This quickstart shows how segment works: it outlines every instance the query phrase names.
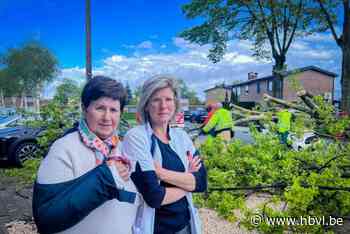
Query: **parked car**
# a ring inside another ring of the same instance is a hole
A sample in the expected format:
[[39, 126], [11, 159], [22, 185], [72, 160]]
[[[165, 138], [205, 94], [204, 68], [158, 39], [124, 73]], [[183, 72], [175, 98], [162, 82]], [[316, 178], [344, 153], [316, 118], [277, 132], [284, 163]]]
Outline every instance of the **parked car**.
[[9, 116], [16, 115], [17, 111], [16, 113], [16, 108], [8, 107], [1, 107], [0, 110], [0, 116]]
[[22, 166], [24, 161], [35, 156], [35, 154], [39, 148], [38, 141], [37, 143], [37, 138], [43, 130], [42, 128], [34, 128], [18, 125], [20, 126], [13, 126], [0, 129], [0, 159], [9, 161], [12, 164], [18, 166]]
[[1, 116], [0, 119], [0, 129], [2, 128], [9, 127], [14, 125], [18, 125], [22, 120], [22, 119], [20, 115], [11, 115], [9, 116]]
[[186, 121], [190, 121], [191, 119], [192, 112], [188, 110], [185, 110], [184, 113], [184, 120]]
[[208, 114], [208, 112], [204, 109], [198, 109], [194, 111], [191, 114], [190, 121], [193, 123], [203, 123], [206, 118], [207, 118]]

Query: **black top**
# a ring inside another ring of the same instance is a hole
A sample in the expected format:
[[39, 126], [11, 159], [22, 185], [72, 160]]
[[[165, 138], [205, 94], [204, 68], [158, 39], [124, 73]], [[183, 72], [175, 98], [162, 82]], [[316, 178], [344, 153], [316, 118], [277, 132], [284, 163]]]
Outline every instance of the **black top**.
[[[146, 203], [151, 207], [156, 209], [155, 220], [155, 229], [154, 233], [159, 234], [165, 233], [170, 234], [180, 230], [189, 223], [190, 217], [187, 201], [185, 197], [174, 203], [166, 205], [161, 205], [165, 195], [165, 187], [174, 187], [173, 185], [162, 182], [160, 184], [156, 174], [153, 170], [143, 172], [138, 161], [135, 170], [130, 176], [138, 190], [142, 195]], [[153, 135], [152, 138], [152, 144], [157, 142], [162, 156], [162, 167], [168, 169], [184, 173], [185, 169], [179, 156], [171, 148], [168, 144], [164, 144]], [[195, 188], [193, 192], [204, 192], [207, 188], [207, 174], [204, 163], [197, 172], [192, 172], [195, 178], [196, 184]], [[193, 156], [199, 156], [198, 151], [197, 150]], [[151, 152], [153, 156], [153, 150], [151, 145]]]
[[[176, 232], [182, 230], [188, 223], [189, 225], [190, 215], [188, 207], [188, 203], [186, 197], [185, 197], [171, 204], [163, 205], [158, 209], [156, 209], [155, 216], [155, 227], [154, 232], [155, 234], [168, 233]], [[164, 143], [157, 139], [158, 144], [160, 151], [162, 155], [162, 167], [169, 170], [180, 172], [186, 172], [181, 160], [174, 150], [173, 151], [169, 145]], [[161, 186], [168, 187], [174, 187], [176, 186], [161, 181]]]

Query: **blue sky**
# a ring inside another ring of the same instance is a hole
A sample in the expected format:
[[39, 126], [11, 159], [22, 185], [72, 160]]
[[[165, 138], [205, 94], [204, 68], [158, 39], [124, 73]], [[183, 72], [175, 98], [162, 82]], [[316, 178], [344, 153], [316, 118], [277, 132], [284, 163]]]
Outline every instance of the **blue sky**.
[[[230, 42], [227, 53], [222, 61], [215, 65], [209, 62], [206, 57], [209, 46], [200, 47], [187, 42], [176, 36], [183, 30], [200, 22], [185, 19], [181, 11], [181, 5], [190, 1], [182, 0], [126, 0], [122, 1], [108, 0], [99, 1], [92, 0], [92, 41], [93, 73], [109, 75], [135, 87], [152, 75], [162, 73], [170, 73], [184, 80], [190, 88], [196, 90], [203, 98], [203, 90], [211, 87], [217, 83], [229, 84], [236, 80], [246, 80], [248, 72], [253, 71], [258, 72], [260, 77], [271, 74], [272, 61], [259, 61], [252, 57], [251, 42], [234, 40]], [[55, 87], [59, 84], [64, 77], [72, 78], [80, 81], [84, 81], [85, 45], [84, 19], [85, 15], [85, 0], [0, 0], [0, 20], [2, 28], [0, 32], [0, 53], [4, 52], [7, 48], [19, 46], [27, 41], [37, 40], [49, 48], [59, 60], [60, 73], [57, 80], [45, 88], [45, 96], [51, 96]], [[288, 52], [287, 63], [290, 69], [311, 65], [315, 65], [340, 75], [341, 62], [340, 58], [341, 54], [329, 32], [296, 40]]]

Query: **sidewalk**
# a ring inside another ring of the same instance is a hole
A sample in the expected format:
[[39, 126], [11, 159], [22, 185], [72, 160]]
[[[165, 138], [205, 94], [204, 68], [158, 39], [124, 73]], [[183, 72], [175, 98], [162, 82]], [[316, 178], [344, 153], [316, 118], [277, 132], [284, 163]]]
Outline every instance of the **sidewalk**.
[[16, 185], [16, 181], [14, 178], [2, 177], [0, 180], [0, 234], [8, 234], [4, 225], [9, 222], [17, 220], [30, 221], [32, 218], [32, 210], [31, 206], [32, 198], [32, 190], [31, 186], [21, 187], [18, 185]]

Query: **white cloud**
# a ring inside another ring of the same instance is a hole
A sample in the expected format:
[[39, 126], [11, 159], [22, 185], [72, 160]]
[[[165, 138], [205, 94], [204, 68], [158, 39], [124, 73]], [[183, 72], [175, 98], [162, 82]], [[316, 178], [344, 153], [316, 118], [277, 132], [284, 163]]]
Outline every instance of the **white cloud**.
[[[230, 84], [235, 81], [240, 80], [247, 80], [247, 72], [258, 72], [260, 77], [266, 76], [271, 74], [273, 62], [268, 60], [259, 60], [252, 56], [251, 46], [251, 42], [234, 40], [228, 43], [227, 52], [221, 61], [215, 64], [209, 61], [207, 57], [210, 46], [201, 46], [190, 43], [182, 39], [175, 37], [172, 41], [177, 48], [177, 50], [171, 53], [161, 53], [158, 51], [151, 51], [147, 54], [138, 53], [129, 56], [117, 54], [107, 57], [103, 60], [102, 65], [93, 69], [93, 75], [101, 74], [112, 77], [119, 80], [124, 83], [128, 82], [132, 88], [139, 86], [148, 78], [157, 74], [171, 74], [178, 78], [183, 79], [190, 88], [194, 90], [203, 98], [204, 96], [204, 90], [212, 87], [218, 83]], [[288, 52], [287, 61], [288, 68], [292, 69], [311, 65], [315, 65], [327, 70], [338, 73], [341, 65], [339, 51], [335, 50], [336, 46], [331, 43], [320, 46], [315, 42], [304, 40], [296, 40], [292, 45]], [[71, 77], [83, 81], [85, 80], [85, 70], [81, 68], [76, 67], [68, 69], [62, 69], [60, 77]], [[154, 45], [149, 41], [145, 41], [139, 44], [143, 44], [143, 47], [149, 47]]]
[[254, 58], [251, 56], [245, 55], [241, 55], [236, 52], [229, 52], [224, 55], [223, 60], [233, 65], [240, 64], [254, 63], [258, 63], [258, 61]]
[[153, 46], [152, 42], [150, 41], [145, 41], [141, 42], [141, 43], [137, 45], [137, 48], [147, 49], [151, 49]]
[[315, 33], [313, 34], [312, 34], [304, 38], [305, 41], [309, 41], [314, 43], [317, 42], [334, 42], [335, 44], [333, 36], [329, 33]]
[[333, 53], [330, 51], [325, 51], [309, 50], [311, 51], [306, 51], [303, 53], [307, 58], [312, 59], [318, 59], [327, 60], [332, 58], [333, 57]]
[[328, 60], [332, 59], [335, 55], [335, 51], [334, 49], [330, 49], [330, 46], [320, 45], [314, 42], [307, 42], [303, 40], [300, 40], [293, 43], [290, 48], [289, 54], [296, 57], [299, 57], [305, 60], [311, 60], [315, 59], [324, 60]]
[[178, 37], [174, 37], [176, 38], [173, 38], [173, 42], [176, 47], [183, 49], [198, 49], [200, 46], [196, 44], [191, 43], [182, 38]]
[[290, 47], [290, 50], [300, 50], [300, 51], [304, 50], [309, 49], [308, 43], [301, 41], [297, 41], [293, 43], [292, 43]]

